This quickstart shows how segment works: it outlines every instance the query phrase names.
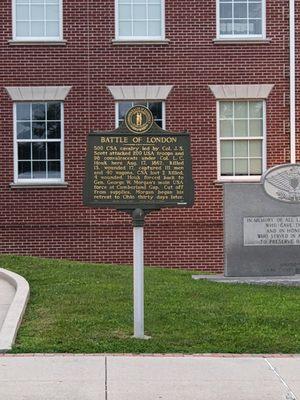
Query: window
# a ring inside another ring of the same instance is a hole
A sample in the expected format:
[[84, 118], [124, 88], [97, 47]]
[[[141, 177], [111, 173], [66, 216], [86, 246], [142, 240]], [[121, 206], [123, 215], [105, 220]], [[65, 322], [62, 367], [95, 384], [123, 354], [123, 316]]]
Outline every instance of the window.
[[164, 37], [164, 0], [116, 0], [116, 39], [129, 40], [162, 40]]
[[218, 37], [225, 38], [243, 38], [252, 37], [261, 38], [265, 37], [265, 0], [217, 0], [218, 8]]
[[219, 179], [247, 177], [251, 179], [260, 176], [265, 169], [265, 101], [220, 101], [218, 104], [218, 113], [219, 117], [218, 126], [218, 161]]
[[14, 8], [14, 39], [21, 40], [62, 40], [62, 0], [13, 0]]
[[128, 110], [132, 107], [136, 105], [141, 105], [146, 107], [150, 109], [154, 117], [154, 121], [163, 129], [165, 129], [165, 119], [164, 115], [165, 113], [164, 106], [164, 102], [160, 101], [161, 102], [155, 102], [147, 101], [149, 102], [137, 101], [123, 101], [117, 103], [116, 122], [116, 126], [118, 127], [124, 120], [126, 114]]
[[16, 103], [14, 108], [15, 122], [15, 182], [37, 182], [42, 181], [59, 182], [63, 182], [63, 106], [61, 102], [40, 102], [38, 103]]

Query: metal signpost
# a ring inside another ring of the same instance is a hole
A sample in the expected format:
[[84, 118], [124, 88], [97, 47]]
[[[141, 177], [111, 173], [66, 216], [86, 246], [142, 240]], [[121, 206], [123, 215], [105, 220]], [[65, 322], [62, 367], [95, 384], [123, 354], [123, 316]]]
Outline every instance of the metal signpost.
[[144, 333], [144, 221], [147, 213], [170, 207], [192, 207], [194, 200], [194, 187], [192, 177], [192, 165], [190, 151], [190, 137], [188, 133], [175, 133], [163, 130], [154, 122], [152, 113], [148, 108], [141, 106], [135, 106], [129, 110], [121, 127], [111, 132], [93, 132], [89, 134], [86, 161], [86, 169], [83, 198], [85, 206], [111, 208], [128, 213], [132, 216], [133, 226], [134, 252], [134, 338], [147, 339]]

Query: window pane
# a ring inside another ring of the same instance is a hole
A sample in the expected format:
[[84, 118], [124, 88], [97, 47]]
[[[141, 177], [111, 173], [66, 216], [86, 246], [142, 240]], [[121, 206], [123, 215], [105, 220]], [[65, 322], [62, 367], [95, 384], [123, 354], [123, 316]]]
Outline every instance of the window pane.
[[122, 19], [130, 19], [132, 18], [131, 9], [131, 5], [120, 5], [119, 8], [119, 18]]
[[134, 5], [133, 8], [133, 19], [136, 20], [143, 19], [143, 20], [147, 18], [147, 16], [146, 5]]
[[224, 20], [220, 20], [220, 33], [223, 35], [231, 35], [233, 32], [233, 27], [232, 20], [226, 20], [222, 19]]
[[31, 36], [36, 37], [44, 36], [45, 34], [44, 26], [44, 22], [31, 22]]
[[18, 162], [18, 178], [21, 179], [31, 179], [31, 162]]
[[249, 18], [256, 18], [260, 19], [262, 15], [262, 7], [260, 3], [249, 3]]
[[53, 161], [49, 161], [51, 162], [48, 162], [48, 178], [51, 179], [57, 179], [61, 178], [61, 169], [60, 162]]
[[120, 35], [123, 36], [132, 36], [132, 23], [130, 22], [120, 22], [119, 25]]
[[60, 120], [60, 113], [61, 107], [60, 103], [48, 103], [47, 106], [47, 120], [58, 121]]
[[229, 120], [224, 120], [220, 121], [220, 136], [223, 137], [232, 137], [233, 135], [233, 121]]
[[247, 20], [245, 19], [243, 20], [234, 20], [234, 34], [241, 35], [247, 34]]
[[31, 160], [31, 143], [18, 143], [18, 159], [21, 160]]
[[133, 24], [133, 36], [147, 36], [147, 25], [146, 21], [135, 21]]
[[250, 175], [261, 175], [262, 173], [262, 160], [260, 159], [251, 159], [250, 162]]
[[127, 112], [132, 106], [132, 102], [120, 102], [118, 106], [119, 110], [119, 119], [124, 119]]
[[226, 175], [232, 176], [233, 174], [233, 160], [221, 160], [221, 175], [225, 176]]
[[250, 125], [249, 123], [250, 131], [250, 136], [262, 136], [263, 134], [263, 121], [261, 120], [250, 120]]
[[30, 120], [30, 104], [22, 103], [18, 103], [16, 107], [17, 113], [17, 120]]
[[255, 35], [261, 35], [262, 33], [262, 24], [261, 20], [250, 20], [249, 23], [249, 33]]
[[31, 129], [30, 122], [18, 122], [17, 125], [17, 138], [20, 139], [30, 139], [31, 137]]
[[236, 141], [235, 144], [235, 157], [248, 157], [248, 141], [244, 140], [240, 141]]
[[33, 179], [45, 179], [46, 177], [46, 162], [39, 161], [31, 163], [33, 164]]
[[45, 120], [45, 104], [43, 103], [35, 103], [33, 104], [32, 105], [32, 119], [35, 120]]
[[262, 118], [263, 116], [263, 102], [259, 101], [257, 102], [249, 102], [250, 119], [251, 118]]
[[46, 123], [44, 122], [33, 122], [32, 125], [32, 139], [45, 139], [46, 137]]
[[162, 118], [162, 103], [150, 103], [149, 106], [149, 108], [151, 111], [155, 120], [161, 120]]
[[239, 2], [234, 4], [234, 18], [247, 18], [247, 3], [241, 3]]
[[248, 136], [248, 120], [235, 120], [235, 137], [241, 137]]
[[222, 141], [221, 144], [221, 158], [229, 157], [233, 157], [233, 141]]
[[36, 160], [41, 160], [46, 159], [46, 143], [42, 142], [36, 142], [32, 143], [32, 158]]
[[60, 138], [61, 136], [61, 126], [60, 122], [48, 122], [47, 125], [47, 138], [49, 139], [53, 139]]
[[161, 25], [160, 21], [149, 21], [149, 36], [160, 36], [161, 34]]
[[220, 118], [222, 119], [233, 118], [233, 102], [220, 102]]
[[58, 37], [59, 35], [59, 22], [47, 22], [46, 25], [46, 36], [53, 37]]
[[30, 23], [28, 22], [17, 22], [16, 27], [16, 35], [20, 37], [25, 37], [29, 36], [30, 30]]
[[237, 159], [235, 162], [235, 175], [248, 175], [248, 159]]
[[29, 5], [17, 5], [16, 11], [16, 15], [17, 21], [21, 20], [25, 20], [28, 21], [29, 19]]
[[220, 18], [232, 18], [232, 4], [230, 3], [221, 3], [220, 6]]
[[262, 141], [260, 140], [251, 140], [249, 144], [250, 144], [250, 157], [262, 157]]
[[44, 5], [32, 5], [31, 8], [31, 20], [34, 21], [43, 21], [44, 19]]
[[47, 144], [47, 148], [48, 152], [47, 157], [49, 160], [59, 160], [60, 158], [60, 144], [59, 142], [55, 142], [53, 143], [49, 143]]
[[47, 5], [46, 8], [46, 20], [58, 21], [59, 19], [59, 9], [58, 5]]
[[235, 118], [248, 118], [248, 103], [246, 102], [234, 102], [234, 114]]
[[158, 3], [157, 5], [149, 5], [148, 13], [149, 19], [161, 19], [161, 7]]

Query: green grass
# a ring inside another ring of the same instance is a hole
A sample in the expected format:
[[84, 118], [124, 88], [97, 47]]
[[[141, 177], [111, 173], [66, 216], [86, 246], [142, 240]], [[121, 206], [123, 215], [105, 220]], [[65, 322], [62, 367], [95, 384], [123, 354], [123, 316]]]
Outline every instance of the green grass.
[[0, 256], [0, 266], [20, 274], [29, 281], [31, 289], [31, 297], [13, 352], [63, 352], [86, 353], [110, 352], [127, 353], [195, 353], [211, 352], [234, 353], [300, 353], [300, 289], [290, 287], [231, 285], [191, 280], [192, 272], [145, 268], [145, 333], [153, 338], [147, 341], [131, 339], [133, 322], [132, 303], [132, 268], [124, 266], [110, 266], [41, 259], [30, 257]]

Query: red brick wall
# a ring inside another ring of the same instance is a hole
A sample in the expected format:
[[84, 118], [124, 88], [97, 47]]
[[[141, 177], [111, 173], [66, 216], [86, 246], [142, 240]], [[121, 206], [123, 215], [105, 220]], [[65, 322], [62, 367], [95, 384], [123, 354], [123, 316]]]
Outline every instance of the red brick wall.
[[[289, 60], [288, 37], [288, 0], [267, 0], [267, 37], [271, 39], [270, 44], [217, 45], [212, 42], [216, 35], [215, 20], [215, 0], [210, 0], [211, 6], [195, 0], [188, 1], [166, 0], [166, 36], [170, 41], [170, 45], [114, 46], [114, 0], [64, 0], [64, 37], [67, 41], [67, 46], [12, 46], [8, 42], [11, 37], [11, 0], [2, 0], [0, 6], [1, 23], [0, 48], [1, 81], [0, 102], [0, 133], [1, 137], [0, 156], [0, 252], [111, 263], [132, 263], [132, 232], [129, 216], [110, 210], [85, 208], [82, 204], [82, 186], [87, 133], [91, 130], [114, 129], [115, 117], [114, 103], [106, 85], [175, 85], [166, 103], [167, 128], [180, 131], [187, 129], [191, 133], [192, 141], [193, 172], [196, 186], [196, 201], [193, 209], [167, 210], [147, 216], [145, 230], [145, 261], [147, 265], [221, 271], [223, 267], [222, 186], [214, 184], [217, 177], [216, 142], [216, 102], [207, 84], [244, 84], [273, 83], [275, 86], [267, 102], [267, 127], [268, 167], [289, 160], [289, 92], [288, 69]], [[11, 189], [10, 184], [13, 180], [13, 133], [12, 102], [4, 90], [4, 86], [28, 86], [71, 85], [72, 89], [65, 103], [65, 176], [69, 186], [65, 189]]]

